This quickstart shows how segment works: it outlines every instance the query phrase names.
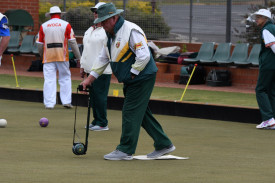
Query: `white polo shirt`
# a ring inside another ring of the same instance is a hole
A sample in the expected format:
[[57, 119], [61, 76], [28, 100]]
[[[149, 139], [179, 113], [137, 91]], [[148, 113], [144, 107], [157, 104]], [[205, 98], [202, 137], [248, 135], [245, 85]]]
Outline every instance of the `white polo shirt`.
[[[105, 40], [107, 36], [103, 27], [99, 27], [95, 28], [91, 27], [85, 32], [83, 39], [83, 44], [84, 48], [81, 59], [80, 60], [81, 68], [83, 68], [86, 73], [90, 73], [92, 68], [99, 59], [100, 54], [103, 47], [104, 40]], [[110, 65], [109, 63], [108, 65], [104, 71], [103, 74], [112, 74], [112, 73]]]

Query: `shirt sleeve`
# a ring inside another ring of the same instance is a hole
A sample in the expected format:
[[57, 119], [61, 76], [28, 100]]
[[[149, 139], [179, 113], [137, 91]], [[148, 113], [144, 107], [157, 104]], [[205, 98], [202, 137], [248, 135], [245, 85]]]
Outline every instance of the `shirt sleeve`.
[[66, 30], [65, 37], [69, 40], [75, 39], [74, 31], [73, 30], [70, 24], [68, 24], [66, 28]]
[[44, 44], [44, 38], [45, 36], [43, 31], [43, 27], [41, 25], [38, 35], [38, 39], [35, 41], [40, 44]]
[[108, 65], [110, 61], [110, 60], [108, 49], [106, 45], [105, 44], [102, 48], [99, 58], [98, 62], [95, 63], [90, 73], [92, 75], [96, 78], [100, 76], [104, 71]]
[[274, 35], [269, 32], [269, 31], [265, 29], [264, 31], [263, 29], [263, 37], [265, 44], [266, 47], [270, 47], [275, 44], [275, 39]]
[[136, 75], [137, 75], [145, 68], [148, 63], [150, 59], [150, 52], [146, 41], [144, 35], [142, 35], [139, 31], [135, 30], [132, 30], [130, 37], [130, 48], [135, 54], [136, 55], [135, 62], [132, 66], [131, 72]]
[[6, 17], [3, 17], [0, 22], [0, 36], [10, 36], [10, 33], [8, 25], [8, 21]]

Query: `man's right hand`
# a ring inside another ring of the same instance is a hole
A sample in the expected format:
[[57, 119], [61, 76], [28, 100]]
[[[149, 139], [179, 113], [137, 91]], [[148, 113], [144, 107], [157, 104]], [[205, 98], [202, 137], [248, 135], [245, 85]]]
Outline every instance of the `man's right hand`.
[[94, 82], [96, 78], [94, 76], [90, 75], [85, 79], [85, 80], [80, 83], [80, 85], [84, 86], [83, 87], [83, 90], [86, 90], [87, 86], [89, 86]]

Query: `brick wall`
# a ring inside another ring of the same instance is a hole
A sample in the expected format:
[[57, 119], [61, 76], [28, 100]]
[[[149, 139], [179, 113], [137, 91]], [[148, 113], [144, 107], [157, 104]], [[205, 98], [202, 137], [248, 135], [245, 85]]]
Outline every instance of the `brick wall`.
[[0, 0], [0, 11], [1, 13], [5, 13], [7, 10], [14, 9], [22, 9], [28, 11], [32, 17], [34, 22], [34, 28], [32, 33], [31, 31], [31, 34], [35, 34], [38, 32], [39, 28], [39, 0]]
[[[204, 66], [207, 75], [212, 69], [219, 70], [226, 70], [230, 71], [231, 75], [232, 85], [235, 86], [246, 88], [253, 88], [253, 90], [256, 86], [258, 77], [259, 69], [258, 67], [247, 67], [243, 68], [232, 66], [225, 67], [221, 66], [220, 67], [216, 66]], [[158, 76], [157, 81], [162, 82], [173, 82], [178, 83], [179, 81], [180, 76], [181, 68], [183, 65], [173, 64], [168, 64], [167, 72], [163, 73], [158, 73]]]
[[253, 88], [253, 90], [256, 86], [258, 77], [259, 69], [258, 67], [251, 67], [243, 68], [231, 66], [232, 67], [216, 67], [206, 66], [205, 68], [207, 73], [209, 73], [212, 69], [219, 70], [226, 70], [230, 71], [231, 75], [232, 85], [246, 88]]

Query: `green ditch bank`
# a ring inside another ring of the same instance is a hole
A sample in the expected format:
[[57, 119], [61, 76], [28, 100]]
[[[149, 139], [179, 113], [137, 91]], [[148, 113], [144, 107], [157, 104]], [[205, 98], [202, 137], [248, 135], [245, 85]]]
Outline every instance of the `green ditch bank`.
[[[157, 100], [152, 99], [149, 103], [149, 107], [154, 114], [158, 114], [167, 115], [197, 118], [217, 120], [236, 122], [250, 123], [257, 124], [261, 122], [261, 118], [259, 109], [255, 108], [232, 106], [216, 105], [210, 104], [196, 103], [175, 101]], [[0, 99], [14, 100], [34, 102], [38, 102], [43, 103], [43, 91], [37, 90], [16, 89], [10, 88], [0, 88]], [[108, 109], [117, 110], [121, 110], [123, 105], [124, 97], [118, 97], [108, 96]], [[72, 104], [75, 106], [87, 106], [88, 102], [88, 95], [80, 94], [73, 93], [72, 100]], [[58, 92], [58, 103], [61, 104]]]

